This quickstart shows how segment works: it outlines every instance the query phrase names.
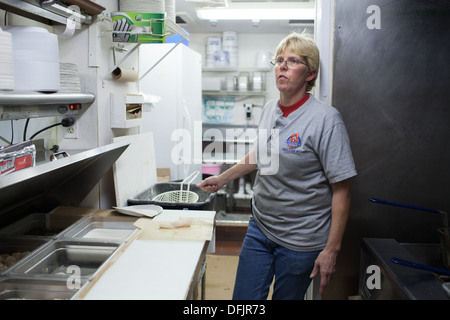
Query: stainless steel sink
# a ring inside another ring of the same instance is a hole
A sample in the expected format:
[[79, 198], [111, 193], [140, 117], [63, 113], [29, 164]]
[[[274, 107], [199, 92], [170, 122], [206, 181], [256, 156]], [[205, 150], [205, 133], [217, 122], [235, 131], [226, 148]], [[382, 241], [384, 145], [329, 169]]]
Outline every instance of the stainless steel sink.
[[112, 255], [119, 248], [120, 244], [90, 241], [62, 240], [56, 240], [47, 245], [40, 248], [8, 270], [5, 274], [12, 275], [44, 276], [63, 277], [67, 277], [73, 274], [67, 270], [69, 266], [78, 266], [81, 278], [86, 279], [94, 278], [100, 268]]
[[58, 299], [56, 300], [65, 299], [75, 299], [77, 295], [81, 292], [83, 288], [88, 282], [84, 280], [81, 281], [81, 289], [75, 288], [72, 289], [67, 286], [66, 280], [60, 279], [31, 279], [12, 277], [7, 277], [3, 278], [0, 278], [0, 300], [19, 300], [30, 299], [47, 300]]

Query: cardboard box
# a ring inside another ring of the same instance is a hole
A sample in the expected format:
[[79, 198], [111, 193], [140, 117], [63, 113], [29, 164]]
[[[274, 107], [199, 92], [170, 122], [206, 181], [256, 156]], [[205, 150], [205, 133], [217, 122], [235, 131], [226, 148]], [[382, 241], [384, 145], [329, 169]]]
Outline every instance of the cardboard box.
[[165, 43], [166, 39], [165, 17], [165, 13], [153, 13], [131, 12], [122, 12], [118, 11], [111, 14], [113, 25], [113, 42], [145, 43]]

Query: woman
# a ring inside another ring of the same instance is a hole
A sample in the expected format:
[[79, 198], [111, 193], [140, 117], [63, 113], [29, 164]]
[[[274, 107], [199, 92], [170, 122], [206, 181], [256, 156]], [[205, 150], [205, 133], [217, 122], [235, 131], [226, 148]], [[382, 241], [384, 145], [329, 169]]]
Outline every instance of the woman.
[[[259, 136], [254, 149], [248, 153], [242, 161], [219, 175], [209, 177], [197, 186], [208, 192], [215, 192], [230, 181], [257, 169], [252, 202], [252, 215], [240, 254], [233, 299], [266, 299], [272, 281], [275, 276], [273, 299], [303, 299], [312, 278], [320, 272], [320, 294], [325, 289], [335, 271], [335, 266], [348, 216], [350, 204], [350, 178], [357, 175], [346, 130], [341, 116], [336, 109], [317, 100], [308, 92], [314, 87], [319, 67], [319, 50], [313, 41], [294, 32], [281, 41], [277, 48], [275, 58], [271, 62], [275, 68], [275, 81], [280, 94], [279, 100], [269, 101], [264, 108], [259, 127]], [[267, 169], [267, 159], [272, 159]]]

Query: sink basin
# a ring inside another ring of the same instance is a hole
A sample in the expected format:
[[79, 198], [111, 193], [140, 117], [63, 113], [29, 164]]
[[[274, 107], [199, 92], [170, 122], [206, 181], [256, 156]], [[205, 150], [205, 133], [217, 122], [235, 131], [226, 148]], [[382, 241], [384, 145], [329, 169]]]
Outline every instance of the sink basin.
[[61, 240], [57, 240], [37, 250], [8, 270], [6, 274], [37, 276], [68, 277], [74, 273], [66, 271], [69, 266], [78, 266], [81, 278], [88, 279], [93, 278], [97, 273], [100, 268], [113, 254], [119, 247], [119, 243], [112, 243], [84, 241]]
[[0, 300], [22, 300], [27, 299], [50, 300], [55, 299], [59, 300], [64, 299], [75, 299], [78, 294], [87, 283], [86, 281], [81, 281], [81, 289], [69, 289], [65, 280], [59, 279], [31, 279], [8, 277], [4, 278], [0, 278]]

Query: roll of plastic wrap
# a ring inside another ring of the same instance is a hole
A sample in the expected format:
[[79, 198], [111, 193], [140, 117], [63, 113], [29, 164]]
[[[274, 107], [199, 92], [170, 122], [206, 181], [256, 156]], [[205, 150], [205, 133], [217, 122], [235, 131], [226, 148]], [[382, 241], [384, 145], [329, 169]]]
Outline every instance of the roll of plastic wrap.
[[165, 13], [165, 0], [119, 0], [119, 7], [120, 11], [127, 12], [139, 12], [160, 13]]

